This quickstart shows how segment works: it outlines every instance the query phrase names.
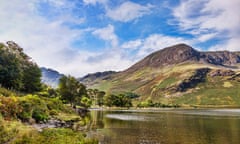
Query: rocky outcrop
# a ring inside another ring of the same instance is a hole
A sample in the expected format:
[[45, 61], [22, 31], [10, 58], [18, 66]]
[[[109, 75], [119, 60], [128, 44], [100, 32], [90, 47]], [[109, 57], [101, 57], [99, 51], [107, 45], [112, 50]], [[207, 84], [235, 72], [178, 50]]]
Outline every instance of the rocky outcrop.
[[211, 70], [208, 68], [200, 68], [202, 69], [197, 69], [193, 75], [187, 79], [183, 80], [184, 81], [180, 83], [177, 87], [176, 91], [183, 92], [190, 88], [193, 88], [198, 84], [205, 81], [206, 79], [207, 73]]
[[235, 75], [235, 72], [231, 70], [223, 70], [220, 69], [216, 70], [212, 70], [209, 74], [210, 77], [223, 76], [231, 76]]

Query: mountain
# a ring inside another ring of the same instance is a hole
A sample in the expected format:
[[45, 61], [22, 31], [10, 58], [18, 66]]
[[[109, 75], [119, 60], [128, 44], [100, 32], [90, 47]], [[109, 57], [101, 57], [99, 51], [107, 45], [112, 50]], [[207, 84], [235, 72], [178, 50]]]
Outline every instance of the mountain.
[[100, 81], [110, 79], [110, 76], [118, 72], [112, 71], [105, 71], [103, 72], [99, 72], [88, 74], [87, 75], [83, 77], [78, 79], [82, 84], [83, 82], [86, 86], [90, 86], [98, 81]]
[[59, 80], [62, 76], [63, 76], [65, 75], [61, 74], [58, 72], [52, 69], [41, 67], [41, 69], [42, 75], [41, 80], [43, 83], [48, 85], [54, 88], [56, 88], [58, 86]]
[[[167, 104], [171, 103], [183, 105], [215, 105], [240, 106], [240, 53], [238, 52], [221, 51], [211, 52], [204, 52], [198, 51], [191, 47], [185, 44], [178, 44], [155, 52], [149, 55], [126, 70], [108, 75], [106, 79], [95, 79], [90, 83], [88, 83], [89, 87], [116, 93], [129, 92], [133, 92], [141, 96], [137, 99], [135, 99], [135, 103], [151, 99], [154, 102], [166, 103]], [[83, 83], [84, 79], [82, 79]]]
[[222, 51], [214, 52], [200, 52], [185, 44], [179, 44], [174, 46], [168, 47], [153, 53], [143, 59], [128, 69], [127, 71], [130, 72], [136, 71], [144, 67], [148, 67], [157, 68], [166, 66], [173, 65], [188, 61], [205, 63], [207, 64], [211, 64], [221, 66], [231, 67], [236, 65], [236, 64], [240, 63], [240, 54], [237, 52]]

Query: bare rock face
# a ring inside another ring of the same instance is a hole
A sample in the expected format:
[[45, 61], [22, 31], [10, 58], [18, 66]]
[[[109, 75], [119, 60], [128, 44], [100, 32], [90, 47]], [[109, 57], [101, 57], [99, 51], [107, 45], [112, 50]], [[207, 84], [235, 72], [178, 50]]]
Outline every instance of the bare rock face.
[[195, 87], [197, 84], [205, 81], [207, 73], [211, 70], [208, 68], [200, 68], [202, 69], [197, 69], [195, 72], [190, 78], [186, 79], [181, 83], [179, 85], [177, 88], [177, 92], [178, 91], [182, 92], [187, 90], [187, 89]]
[[218, 65], [226, 65], [230, 66], [234, 65], [238, 63], [240, 63], [240, 58], [239, 54], [233, 52], [225, 51], [222, 51], [218, 52], [203, 52], [201, 53], [202, 59], [203, 59], [208, 63]]
[[213, 77], [220, 76], [231, 76], [235, 75], [235, 72], [231, 70], [223, 70], [219, 69], [217, 70], [212, 70], [209, 74], [209, 76]]

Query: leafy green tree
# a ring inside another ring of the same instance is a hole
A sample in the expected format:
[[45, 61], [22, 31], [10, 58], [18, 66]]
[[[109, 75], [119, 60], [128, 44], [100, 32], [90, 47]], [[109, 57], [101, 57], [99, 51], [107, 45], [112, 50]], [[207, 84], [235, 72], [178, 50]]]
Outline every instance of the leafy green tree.
[[9, 53], [5, 50], [4, 49], [0, 49], [0, 83], [3, 87], [11, 89], [19, 90], [22, 86], [22, 78], [23, 74], [22, 70], [20, 66], [20, 62], [16, 57], [14, 54]]
[[104, 101], [105, 105], [109, 106], [109, 107], [113, 106], [122, 107], [131, 107], [132, 105], [131, 99], [127, 96], [123, 94], [116, 95], [112, 94], [109, 94], [104, 97]]
[[81, 102], [80, 103], [82, 104], [79, 104], [85, 108], [89, 108], [92, 104], [92, 102], [90, 98], [86, 96], [84, 96], [81, 98]]
[[59, 81], [59, 86], [58, 91], [59, 89], [59, 93], [61, 96], [62, 100], [66, 100], [65, 101], [70, 103], [73, 108], [74, 106], [75, 108], [76, 104], [80, 103], [81, 99], [83, 96], [87, 96], [87, 93], [86, 86], [85, 86], [75, 79], [74, 77], [70, 76], [63, 76]]
[[31, 63], [24, 69], [23, 78], [23, 91], [27, 92], [31, 92], [40, 91], [41, 89], [41, 70], [39, 68], [36, 64]]
[[93, 103], [93, 105], [97, 105], [102, 106], [103, 104], [103, 98], [105, 94], [105, 92], [104, 91], [100, 91], [97, 89], [88, 89], [87, 92], [88, 96], [89, 96]]
[[104, 103], [103, 99], [106, 93], [103, 91], [98, 91], [97, 96], [97, 104], [100, 106], [102, 106]]
[[13, 42], [7, 42], [7, 46], [1, 43], [0, 44], [0, 85], [4, 87], [9, 89], [20, 90], [26, 92], [32, 92], [39, 91], [41, 88], [41, 79], [40, 81], [41, 75], [41, 71], [37, 65], [33, 62], [32, 61], [30, 57], [23, 52], [23, 49]]

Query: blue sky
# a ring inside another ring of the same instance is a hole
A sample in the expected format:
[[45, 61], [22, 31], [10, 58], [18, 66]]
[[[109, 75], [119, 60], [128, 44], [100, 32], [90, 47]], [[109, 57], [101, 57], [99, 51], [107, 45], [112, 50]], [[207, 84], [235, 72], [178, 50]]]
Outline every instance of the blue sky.
[[72, 75], [79, 77], [89, 73], [100, 71], [113, 70], [119, 71], [127, 68], [144, 57], [153, 52], [178, 43], [185, 43], [199, 50], [223, 50], [240, 51], [239, 43], [240, 39], [240, 16], [239, 12], [240, 6], [240, 0], [223, 1], [215, 0], [200, 0], [196, 1], [192, 0], [20, 0], [0, 0], [0, 41], [5, 42], [10, 40], [14, 41], [24, 48], [24, 51], [32, 57], [39, 65], [55, 69], [63, 73]]

